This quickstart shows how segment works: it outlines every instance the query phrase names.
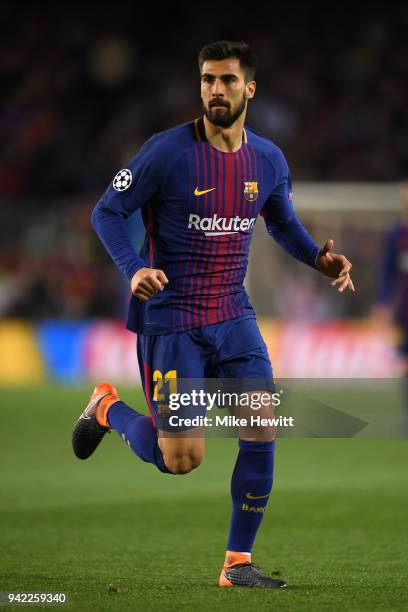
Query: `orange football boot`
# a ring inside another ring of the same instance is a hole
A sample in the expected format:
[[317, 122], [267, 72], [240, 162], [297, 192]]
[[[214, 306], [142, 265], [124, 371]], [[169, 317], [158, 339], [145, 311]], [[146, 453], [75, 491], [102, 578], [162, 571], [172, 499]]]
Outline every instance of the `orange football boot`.
[[118, 393], [115, 387], [108, 383], [100, 383], [95, 388], [85, 409], [79, 418], [74, 428], [72, 436], [72, 444], [75, 455], [80, 459], [86, 459], [91, 456], [104, 437], [110, 430], [107, 418], [107, 413], [110, 406], [120, 400]]
[[272, 578], [264, 574], [260, 571], [259, 567], [251, 562], [251, 555], [248, 553], [243, 553], [232, 551], [227, 551], [224, 564], [219, 579], [218, 586], [223, 587], [229, 587], [238, 586], [254, 588], [286, 588], [287, 584], [284, 581]]

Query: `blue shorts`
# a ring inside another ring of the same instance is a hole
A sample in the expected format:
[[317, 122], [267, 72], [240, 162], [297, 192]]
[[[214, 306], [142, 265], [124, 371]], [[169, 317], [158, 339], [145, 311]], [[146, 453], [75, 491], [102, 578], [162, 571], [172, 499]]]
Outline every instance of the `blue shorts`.
[[137, 335], [137, 353], [143, 387], [148, 406], [156, 426], [161, 429], [161, 419], [168, 417], [168, 407], [161, 394], [167, 384], [170, 390], [177, 388], [177, 380], [234, 379], [241, 381], [245, 379], [254, 379], [273, 382], [273, 372], [266, 345], [260, 333], [256, 320], [253, 316], [244, 315], [230, 320], [181, 332], [159, 335]]

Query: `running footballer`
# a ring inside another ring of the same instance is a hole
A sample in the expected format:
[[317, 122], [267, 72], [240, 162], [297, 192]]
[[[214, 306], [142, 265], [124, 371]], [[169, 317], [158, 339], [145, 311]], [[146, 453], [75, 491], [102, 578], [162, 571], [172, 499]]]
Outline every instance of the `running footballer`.
[[[315, 243], [296, 216], [293, 204], [290, 172], [284, 154], [273, 142], [245, 125], [248, 103], [255, 95], [255, 59], [249, 46], [242, 42], [221, 41], [204, 46], [198, 57], [201, 80], [202, 116], [152, 136], [122, 170], [118, 172], [94, 209], [92, 219], [95, 230], [118, 268], [130, 281], [132, 295], [129, 309], [128, 328], [137, 333], [137, 353], [145, 395], [151, 416], [145, 416], [121, 401], [115, 388], [106, 382], [97, 385], [85, 410], [78, 420], [73, 433], [73, 450], [80, 459], [89, 458], [110, 428], [116, 430], [139, 458], [154, 465], [166, 475], [185, 474], [198, 466], [204, 456], [204, 436], [166, 435], [158, 409], [157, 385], [164, 380], [217, 378], [273, 380], [272, 366], [243, 283], [247, 267], [250, 244], [257, 216], [262, 215], [268, 232], [291, 256], [331, 278], [338, 291], [355, 290], [350, 276], [351, 264], [345, 256], [332, 252], [333, 240], [328, 240], [322, 249]], [[220, 587], [241, 586], [267, 588], [287, 587], [284, 581], [268, 576], [252, 563], [251, 552], [272, 490], [275, 437], [271, 434], [265, 437], [240, 436], [238, 455], [231, 481], [232, 510], [225, 557], [218, 583]], [[123, 221], [140, 207], [147, 234], [140, 254], [136, 253], [126, 233]]]

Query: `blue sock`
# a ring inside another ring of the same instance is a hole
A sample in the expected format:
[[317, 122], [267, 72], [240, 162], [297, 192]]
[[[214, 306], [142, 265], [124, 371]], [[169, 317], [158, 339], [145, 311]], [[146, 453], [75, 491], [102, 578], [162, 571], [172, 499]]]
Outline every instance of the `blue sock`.
[[122, 440], [128, 443], [133, 452], [144, 461], [154, 464], [161, 472], [170, 473], [164, 462], [162, 453], [159, 447], [158, 442], [157, 431], [153, 425], [152, 418], [137, 412], [122, 401], [119, 401], [112, 404], [108, 411], [107, 417], [109, 425], [117, 431]]
[[241, 552], [251, 552], [256, 535], [264, 514], [272, 487], [273, 480], [274, 452], [275, 442], [253, 442], [240, 440], [238, 457], [232, 476], [231, 485], [232, 505], [233, 505], [227, 550]]

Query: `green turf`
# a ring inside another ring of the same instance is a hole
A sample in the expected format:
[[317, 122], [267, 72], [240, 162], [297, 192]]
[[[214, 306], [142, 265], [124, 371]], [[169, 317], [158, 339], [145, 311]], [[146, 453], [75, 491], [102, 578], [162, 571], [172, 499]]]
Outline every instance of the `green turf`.
[[[70, 444], [71, 427], [87, 398], [88, 390], [52, 386], [29, 389], [1, 389], [0, 546], [0, 591], [64, 590], [71, 594], [70, 610], [277, 610], [281, 611], [406, 610], [408, 606], [407, 578], [408, 568], [408, 440], [374, 439], [317, 440], [313, 439], [281, 439], [277, 447], [274, 491], [256, 546], [254, 560], [266, 570], [279, 572], [291, 586], [285, 591], [218, 589], [216, 584], [227, 536], [229, 506], [229, 482], [236, 451], [234, 439], [209, 440], [207, 458], [200, 468], [187, 476], [167, 476], [138, 460], [113, 433], [91, 459], [82, 463], [73, 457]], [[128, 390], [122, 397], [135, 403], [138, 397]]]

